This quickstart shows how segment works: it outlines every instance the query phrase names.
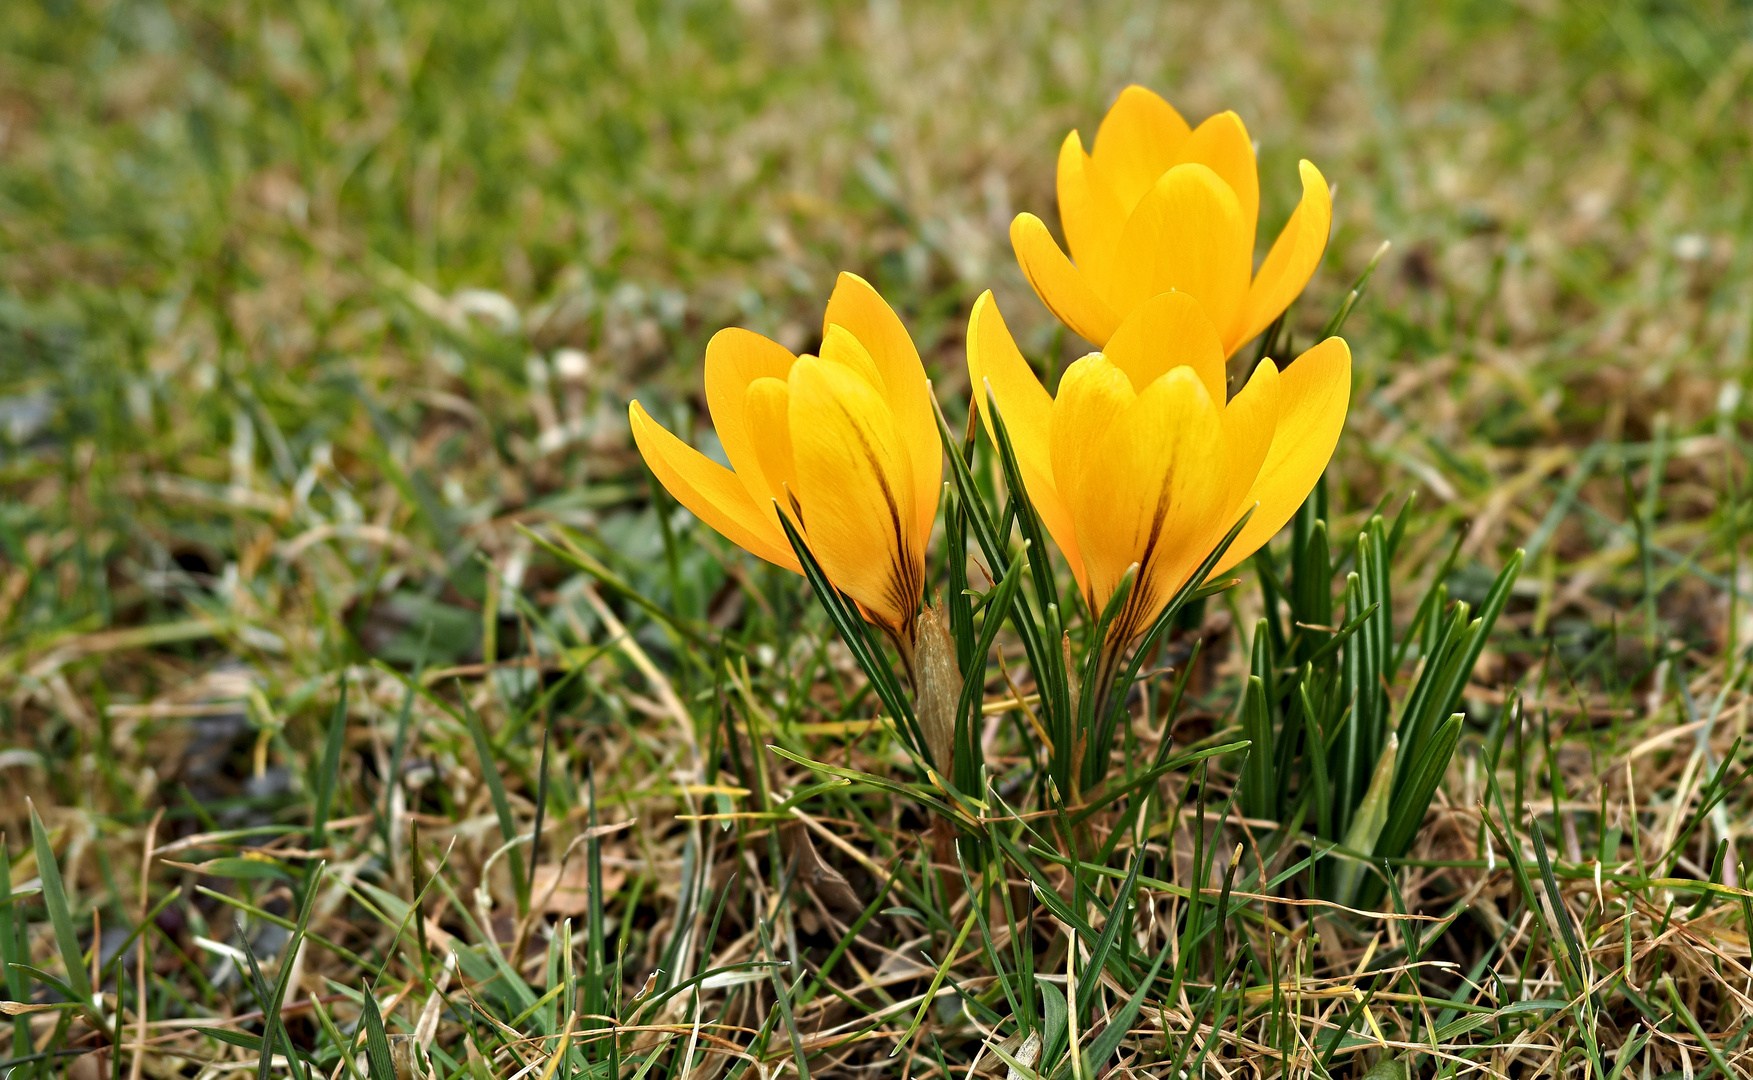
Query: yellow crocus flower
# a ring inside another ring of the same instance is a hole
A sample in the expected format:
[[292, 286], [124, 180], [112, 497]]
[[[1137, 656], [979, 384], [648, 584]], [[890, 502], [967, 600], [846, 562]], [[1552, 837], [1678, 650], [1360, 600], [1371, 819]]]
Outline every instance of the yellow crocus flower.
[[695, 516], [738, 545], [775, 565], [802, 572], [777, 516], [785, 512], [832, 583], [859, 604], [866, 617], [900, 642], [911, 642], [925, 580], [925, 553], [941, 483], [941, 448], [921, 359], [901, 321], [873, 288], [858, 276], [841, 273], [827, 307], [820, 354], [799, 356], [761, 335], [735, 327], [718, 331], [706, 349], [704, 380], [709, 413], [732, 469], [715, 463], [654, 422], [636, 400], [629, 407], [631, 430], [643, 458], [668, 491]]
[[[1350, 392], [1350, 352], [1342, 338], [1327, 338], [1283, 369], [1263, 360], [1238, 395], [1226, 401], [1225, 346], [1202, 304], [1183, 292], [1163, 292], [1139, 304], [1108, 338], [1106, 348], [1068, 365], [1052, 397], [1020, 353], [989, 291], [975, 303], [968, 330], [967, 357], [978, 406], [989, 387], [1008, 430], [1030, 502], [1067, 560], [1091, 611], [1100, 613], [1131, 567], [1139, 567], [1135, 587], [1106, 640], [1120, 648], [1150, 623], [1247, 509], [1255, 511], [1213, 572], [1222, 573], [1249, 556], [1290, 520], [1326, 467], [1344, 423]], [[992, 416], [981, 407], [990, 434]]]
[[1332, 218], [1328, 185], [1312, 163], [1300, 161], [1303, 197], [1256, 273], [1253, 266], [1260, 188], [1253, 147], [1244, 125], [1234, 112], [1219, 113], [1192, 129], [1168, 102], [1141, 86], [1124, 89], [1099, 126], [1092, 151], [1086, 153], [1075, 129], [1062, 142], [1056, 178], [1060, 218], [1071, 254], [1069, 260], [1038, 217], [1024, 212], [1012, 221], [1011, 238], [1018, 260], [1039, 298], [1071, 329], [1100, 348], [1133, 310], [1153, 296], [1174, 289], [1202, 301], [1227, 356], [1268, 327], [1302, 291], [1323, 255]]

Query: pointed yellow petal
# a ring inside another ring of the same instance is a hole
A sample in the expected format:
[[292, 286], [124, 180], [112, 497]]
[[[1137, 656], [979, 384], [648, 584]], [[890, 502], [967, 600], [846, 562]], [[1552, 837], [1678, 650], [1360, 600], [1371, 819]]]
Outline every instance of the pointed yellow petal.
[[1214, 401], [1221, 402], [1227, 398], [1227, 377], [1220, 337], [1201, 304], [1187, 293], [1165, 292], [1148, 299], [1126, 317], [1102, 351], [1109, 361], [1127, 374], [1133, 388], [1141, 390], [1174, 367], [1191, 366]]
[[923, 591], [925, 549], [916, 536], [913, 477], [908, 452], [887, 403], [876, 389], [846, 366], [805, 356], [793, 367], [790, 380], [790, 427], [804, 524], [810, 549], [833, 584], [862, 605], [874, 620], [899, 632], [910, 627]]
[[1113, 271], [1110, 303], [1115, 312], [1129, 312], [1151, 296], [1174, 289], [1189, 294], [1202, 303], [1213, 324], [1221, 328], [1232, 325], [1247, 295], [1251, 255], [1247, 247], [1240, 206], [1233, 190], [1207, 166], [1186, 163], [1169, 170], [1142, 200], [1127, 222]]
[[843, 366], [865, 382], [880, 395], [884, 395], [886, 389], [884, 379], [873, 358], [863, 344], [847, 329], [836, 324], [826, 327], [819, 357], [822, 361]]
[[975, 405], [984, 421], [989, 438], [995, 438], [993, 424], [986, 405], [986, 388], [989, 384], [1004, 418], [1029, 499], [1083, 587], [1084, 575], [1076, 534], [1068, 512], [1054, 482], [1050, 452], [1054, 402], [1018, 349], [998, 309], [990, 290], [976, 300], [968, 326], [967, 358]]
[[774, 500], [797, 520], [790, 503], [797, 490], [797, 481], [793, 457], [789, 421], [789, 387], [787, 382], [773, 377], [762, 377], [749, 384], [746, 394], [744, 412], [747, 434], [760, 467], [764, 489], [757, 497], [763, 502]]
[[1231, 491], [1230, 511], [1223, 525], [1226, 530], [1245, 508], [1246, 499], [1274, 440], [1280, 413], [1280, 377], [1276, 366], [1269, 360], [1262, 360], [1248, 382], [1223, 410], [1223, 424], [1230, 455], [1229, 467]]
[[901, 320], [870, 284], [855, 274], [841, 273], [824, 315], [824, 326], [843, 326], [867, 351], [882, 378], [882, 390], [909, 455], [914, 478], [918, 536], [922, 545], [930, 533], [942, 482], [942, 447], [931, 402], [929, 385], [917, 350]]
[[1058, 161], [1057, 186], [1060, 219], [1072, 260], [1098, 295], [1103, 291], [1127, 215], [1108, 183], [1083, 149], [1077, 131], [1072, 131], [1062, 144]]
[[[784, 380], [795, 357], [781, 345], [743, 328], [725, 328], [714, 335], [707, 346], [704, 365], [705, 394], [714, 429], [739, 480], [747, 487], [750, 498], [777, 531], [778, 520], [769, 501], [772, 486], [767, 483], [749, 437], [744, 413], [746, 390], [751, 383], [764, 376]], [[789, 546], [781, 532], [778, 536], [781, 547], [789, 553]]]
[[1025, 213], [1014, 218], [1011, 228], [1012, 245], [1025, 275], [1041, 300], [1066, 326], [1098, 347], [1104, 343], [1121, 321], [1105, 300], [1094, 291], [1087, 277], [1072, 265], [1041, 221], [1033, 215]]
[[703, 522], [752, 554], [784, 568], [801, 573], [801, 567], [781, 529], [758, 507], [736, 475], [692, 449], [650, 418], [636, 400], [629, 406], [629, 422], [634, 439], [646, 463], [671, 495]]
[[1153, 618], [1221, 534], [1221, 515], [1229, 500], [1225, 439], [1219, 411], [1193, 370], [1178, 367], [1146, 387], [1110, 427], [1095, 454], [1087, 456], [1074, 510], [1094, 607], [1099, 611], [1131, 564], [1141, 564], [1139, 580], [1118, 624], [1126, 637]]
[[1231, 110], [1215, 115], [1202, 122], [1181, 145], [1176, 163], [1190, 162], [1207, 165], [1230, 187], [1237, 197], [1245, 228], [1245, 243], [1251, 262], [1254, 245], [1259, 203], [1259, 190], [1256, 158], [1251, 140], [1240, 117]]
[[1271, 446], [1240, 509], [1258, 502], [1257, 509], [1218, 567], [1218, 573], [1237, 565], [1270, 539], [1291, 519], [1327, 466], [1344, 425], [1351, 386], [1351, 356], [1345, 340], [1333, 336], [1305, 352], [1279, 374], [1279, 414]]
[[1244, 306], [1230, 332], [1226, 333], [1226, 352], [1231, 352], [1266, 329], [1299, 295], [1319, 264], [1328, 240], [1332, 213], [1330, 190], [1319, 170], [1305, 159], [1299, 166], [1303, 187], [1302, 199], [1279, 235], [1254, 278]]
[[1019, 461], [1025, 469], [1035, 468], [1051, 485], [1048, 451], [1053, 400], [1018, 349], [999, 310], [990, 289], [977, 299], [971, 312], [968, 329], [967, 358], [974, 397], [989, 435], [993, 437], [992, 417], [984, 410], [985, 386], [989, 383], [1001, 409]]
[[1080, 502], [1079, 487], [1087, 459], [1099, 450], [1110, 425], [1137, 398], [1127, 374], [1099, 353], [1093, 353], [1070, 364], [1062, 375], [1053, 407], [1050, 455], [1055, 486], [1064, 504], [1074, 506]]
[[1189, 134], [1189, 125], [1172, 106], [1155, 93], [1141, 86], [1132, 85], [1123, 90], [1104, 118], [1098, 130], [1091, 156], [1110, 184], [1123, 210], [1129, 213], [1163, 173], [1175, 164], [1182, 144]]

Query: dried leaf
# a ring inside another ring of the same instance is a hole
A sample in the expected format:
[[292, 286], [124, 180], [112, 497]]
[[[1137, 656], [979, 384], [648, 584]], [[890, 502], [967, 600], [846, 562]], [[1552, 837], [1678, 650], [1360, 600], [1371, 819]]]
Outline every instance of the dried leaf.
[[[576, 857], [567, 861], [562, 874], [561, 867], [555, 864], [540, 865], [535, 869], [532, 902], [540, 911], [564, 917], [584, 916], [589, 910], [589, 877], [587, 860]], [[626, 881], [627, 874], [624, 868], [605, 865], [602, 873], [604, 893], [613, 896]]]

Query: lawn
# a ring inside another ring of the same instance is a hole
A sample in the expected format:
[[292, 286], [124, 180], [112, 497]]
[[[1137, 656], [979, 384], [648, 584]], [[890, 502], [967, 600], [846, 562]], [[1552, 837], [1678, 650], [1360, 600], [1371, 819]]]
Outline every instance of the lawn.
[[[1116, 3], [737, 0], [16, 0], [0, 23], [0, 1002], [5, 1077], [414, 1077], [1176, 1077], [1699, 1077], [1753, 1072], [1753, 793], [1747, 789], [1753, 521], [1753, 8], [1742, 2]], [[869, 280], [911, 331], [955, 446], [969, 419], [968, 316], [987, 288], [1047, 384], [1090, 349], [1038, 301], [1010, 248], [1012, 217], [1030, 211], [1056, 231], [1055, 154], [1134, 82], [1159, 91], [1191, 121], [1233, 108], [1257, 147], [1262, 254], [1299, 199], [1298, 160], [1313, 160], [1335, 192], [1331, 241], [1305, 293], [1269, 337], [1281, 362], [1314, 344], [1340, 312], [1352, 359], [1349, 415], [1321, 487], [1293, 526], [1138, 648], [1111, 733], [1052, 741], [1056, 656], [1102, 634], [1007, 481], [1004, 455], [972, 426], [967, 474], [949, 468], [925, 588], [955, 616], [970, 690], [956, 772], [927, 775], [907, 734], [912, 685], [830, 593], [741, 551], [676, 503], [633, 446], [628, 402], [721, 461], [702, 381], [706, 342], [729, 325], [814, 353], [838, 272]], [[1378, 750], [1400, 745], [1391, 798], [1371, 799]], [[1345, 826], [1384, 813], [1382, 844]]]

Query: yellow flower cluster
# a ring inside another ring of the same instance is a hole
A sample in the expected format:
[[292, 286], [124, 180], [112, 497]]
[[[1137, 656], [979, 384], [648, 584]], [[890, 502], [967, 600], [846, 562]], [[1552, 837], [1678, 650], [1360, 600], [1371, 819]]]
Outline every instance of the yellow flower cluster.
[[[1050, 395], [1013, 341], [989, 291], [976, 300], [968, 326], [967, 361], [979, 412], [988, 388], [1010, 433], [1029, 500], [1067, 561], [1091, 610], [1100, 611], [1134, 565], [1136, 585], [1109, 639], [1122, 644], [1144, 629], [1244, 513], [1254, 513], [1217, 568], [1225, 571], [1253, 553], [1290, 519], [1329, 462], [1345, 419], [1351, 385], [1349, 349], [1337, 336], [1319, 343], [1285, 366], [1263, 361], [1233, 398], [1228, 392], [1225, 359], [1272, 324], [1304, 287], [1324, 253], [1332, 216], [1327, 184], [1312, 163], [1301, 162], [1302, 200], [1257, 270], [1253, 266], [1259, 190], [1253, 146], [1238, 116], [1227, 111], [1191, 128], [1164, 99], [1136, 85], [1123, 92], [1102, 122], [1089, 153], [1074, 130], [1061, 146], [1056, 187], [1069, 259], [1037, 216], [1021, 213], [1011, 225], [1012, 244], [1031, 286], [1061, 322], [1100, 349], [1069, 365]], [[828, 304], [819, 354], [799, 356], [745, 329], [723, 329], [706, 349], [705, 384], [709, 411], [731, 468], [723, 468], [657, 425], [636, 402], [629, 407], [633, 435], [648, 465], [679, 502], [727, 538], [775, 565], [801, 570], [779, 519], [784, 514], [832, 583], [898, 642], [910, 641], [925, 584], [925, 555], [942, 480], [942, 452], [921, 358], [899, 318], [867, 282], [842, 273]]]

